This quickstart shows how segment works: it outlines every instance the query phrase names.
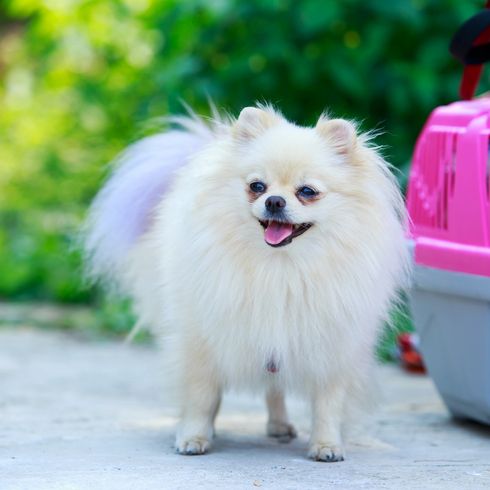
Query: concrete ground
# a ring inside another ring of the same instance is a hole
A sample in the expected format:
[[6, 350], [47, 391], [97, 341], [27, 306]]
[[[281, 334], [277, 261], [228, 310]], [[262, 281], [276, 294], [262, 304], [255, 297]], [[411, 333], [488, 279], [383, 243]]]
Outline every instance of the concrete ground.
[[61, 333], [18, 328], [0, 330], [0, 489], [72, 490], [79, 489], [161, 489], [216, 488], [310, 489], [315, 488], [412, 489], [450, 488], [467, 489], [490, 488], [490, 429], [469, 423], [458, 423], [451, 421], [428, 377], [409, 375], [394, 367], [383, 367], [380, 374], [385, 395], [372, 421], [371, 440], [347, 444], [347, 461], [340, 463], [317, 463], [305, 459], [308, 424], [307, 411], [301, 402], [291, 403], [292, 418], [299, 429], [299, 439], [286, 446], [264, 437], [265, 413], [262, 400], [245, 397], [228, 396], [218, 419], [217, 438], [213, 451], [207, 456], [189, 457], [176, 455], [172, 447], [175, 418], [161, 390], [160, 364], [156, 348], [127, 346], [117, 343], [90, 343], [77, 340]]

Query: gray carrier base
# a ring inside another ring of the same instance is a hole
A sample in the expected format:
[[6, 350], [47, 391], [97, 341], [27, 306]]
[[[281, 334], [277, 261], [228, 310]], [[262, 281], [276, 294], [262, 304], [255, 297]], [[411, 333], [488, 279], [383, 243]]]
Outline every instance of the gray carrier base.
[[451, 413], [456, 417], [473, 419], [486, 424], [490, 424], [490, 278], [462, 273], [446, 271], [415, 265], [414, 280], [410, 302], [416, 330], [420, 338], [420, 349], [429, 372], [439, 392]]

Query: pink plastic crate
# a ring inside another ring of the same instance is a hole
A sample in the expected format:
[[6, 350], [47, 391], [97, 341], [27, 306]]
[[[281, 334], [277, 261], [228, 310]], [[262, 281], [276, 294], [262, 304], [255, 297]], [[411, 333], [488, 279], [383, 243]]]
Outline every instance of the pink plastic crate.
[[457, 102], [435, 109], [429, 118], [417, 142], [410, 173], [407, 204], [411, 223], [410, 231], [415, 243], [415, 263], [433, 268], [467, 273], [490, 277], [490, 180], [489, 176], [490, 98], [482, 98], [477, 100]]

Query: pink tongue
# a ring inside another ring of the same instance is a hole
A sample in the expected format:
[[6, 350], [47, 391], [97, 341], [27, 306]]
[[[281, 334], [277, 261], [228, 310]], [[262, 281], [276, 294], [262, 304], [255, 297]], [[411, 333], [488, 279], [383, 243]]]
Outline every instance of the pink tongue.
[[269, 244], [274, 245], [278, 244], [291, 235], [293, 231], [293, 225], [291, 224], [275, 222], [276, 221], [270, 221], [265, 231], [265, 241]]

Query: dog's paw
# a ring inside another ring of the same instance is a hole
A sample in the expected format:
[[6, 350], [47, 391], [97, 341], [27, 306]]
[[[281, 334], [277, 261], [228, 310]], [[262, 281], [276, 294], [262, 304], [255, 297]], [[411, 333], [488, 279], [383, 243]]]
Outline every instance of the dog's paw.
[[333, 445], [330, 445], [326, 443], [315, 443], [310, 446], [308, 453], [308, 457], [316, 461], [325, 462], [339, 462], [344, 461], [344, 453], [342, 447]]
[[293, 425], [285, 422], [269, 421], [267, 424], [267, 435], [270, 437], [277, 438], [278, 442], [287, 443], [291, 441], [292, 439], [297, 437], [297, 433]]
[[182, 455], [200, 455], [204, 454], [208, 451], [210, 447], [210, 443], [207, 439], [200, 437], [195, 437], [185, 440], [176, 442], [176, 452]]

